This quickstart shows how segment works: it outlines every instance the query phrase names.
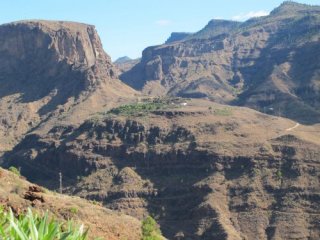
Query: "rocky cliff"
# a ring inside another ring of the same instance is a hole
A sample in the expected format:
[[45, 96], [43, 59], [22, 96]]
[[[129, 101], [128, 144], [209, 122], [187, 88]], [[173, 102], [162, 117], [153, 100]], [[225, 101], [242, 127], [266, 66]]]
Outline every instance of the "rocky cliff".
[[131, 69], [121, 75], [121, 79], [127, 84], [148, 94], [178, 96], [197, 98], [208, 98], [217, 102], [247, 106], [276, 115], [280, 114], [303, 122], [312, 123], [318, 122], [320, 118], [319, 105], [319, 55], [319, 20], [320, 7], [300, 4], [292, 2], [285, 2], [268, 16], [251, 19], [243, 23], [218, 20], [212, 20], [204, 29], [177, 42], [146, 48], [143, 52], [141, 62]]
[[319, 225], [320, 216], [319, 199], [319, 126], [298, 126], [292, 121], [286, 119], [267, 116], [245, 108], [230, 107], [209, 102], [191, 100], [186, 105], [154, 110], [146, 115], [138, 112], [129, 115], [125, 112], [103, 114], [87, 121], [78, 128], [68, 127], [55, 127], [45, 137], [34, 134], [28, 136], [6, 158], [10, 164], [16, 164], [22, 168], [22, 172], [31, 179], [54, 189], [58, 186], [57, 175], [59, 171], [63, 171], [65, 192], [101, 202], [107, 207], [140, 218], [150, 214], [156, 217], [165, 236], [170, 239], [314, 239], [320, 238]]
[[[112, 64], [110, 58], [103, 50], [99, 36], [93, 26], [79, 23], [51, 21], [23, 21], [0, 25], [0, 82], [1, 86], [0, 93], [0, 139], [1, 143], [0, 152], [9, 149], [27, 132], [38, 127], [45, 122], [63, 115], [64, 117], [73, 115], [74, 119], [69, 121], [76, 121], [84, 118], [87, 113], [117, 99], [123, 94], [129, 96], [134, 92], [117, 79], [117, 71]], [[83, 103], [81, 107], [77, 107], [79, 103]]]

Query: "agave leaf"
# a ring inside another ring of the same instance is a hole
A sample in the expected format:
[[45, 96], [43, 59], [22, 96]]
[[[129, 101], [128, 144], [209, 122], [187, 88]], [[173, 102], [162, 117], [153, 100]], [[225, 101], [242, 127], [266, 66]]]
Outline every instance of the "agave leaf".
[[19, 227], [15, 222], [14, 220], [15, 220], [12, 210], [10, 208], [9, 213], [9, 221], [10, 225], [12, 228], [12, 230], [14, 230], [13, 234], [16, 233], [20, 238], [20, 240], [29, 240], [27, 236]]

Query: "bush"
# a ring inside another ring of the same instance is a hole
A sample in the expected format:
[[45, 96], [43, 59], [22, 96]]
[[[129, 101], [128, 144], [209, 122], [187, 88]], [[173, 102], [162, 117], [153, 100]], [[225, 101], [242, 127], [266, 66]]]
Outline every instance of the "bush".
[[221, 109], [215, 109], [214, 111], [214, 115], [221, 116], [231, 116], [232, 114], [232, 109], [230, 108], [223, 108]]
[[283, 175], [281, 171], [279, 169], [276, 173], [276, 174], [279, 179], [282, 179]]
[[166, 107], [166, 105], [162, 103], [137, 103], [139, 104], [123, 105], [121, 106], [110, 110], [108, 113], [114, 114], [117, 115], [132, 115], [140, 113], [141, 114], [150, 112], [161, 109]]
[[74, 207], [72, 207], [69, 209], [72, 214], [77, 214], [78, 212], [78, 208]]
[[156, 222], [152, 217], [148, 216], [144, 221], [143, 219], [142, 226], [142, 240], [162, 240], [161, 232]]
[[60, 223], [52, 219], [50, 220], [47, 213], [42, 217], [33, 214], [29, 208], [26, 215], [21, 216], [18, 218], [14, 216], [12, 211], [6, 212], [2, 209], [0, 209], [0, 239], [30, 240], [56, 240], [60, 239], [71, 240], [83, 240], [87, 239], [87, 231], [83, 231], [85, 230], [82, 224], [79, 228], [74, 227], [74, 224], [70, 221], [65, 224]]
[[9, 171], [17, 175], [17, 176], [21, 176], [20, 170], [13, 166], [11, 166], [10, 168], [9, 166]]
[[180, 108], [182, 103], [183, 103], [187, 100], [186, 99], [174, 98], [158, 98], [154, 99], [148, 99], [142, 102], [123, 105], [120, 106], [112, 109], [105, 114], [109, 114], [118, 115], [130, 116], [141, 115], [145, 115], [151, 112], [159, 110], [165, 110], [175, 108]]

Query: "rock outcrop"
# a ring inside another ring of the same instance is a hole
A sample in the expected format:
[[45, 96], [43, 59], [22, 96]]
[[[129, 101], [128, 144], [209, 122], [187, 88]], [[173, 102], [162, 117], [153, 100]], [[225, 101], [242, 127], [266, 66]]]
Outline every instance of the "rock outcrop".
[[197, 98], [208, 98], [217, 102], [247, 106], [276, 115], [281, 115], [307, 123], [319, 122], [320, 117], [319, 106], [319, 54], [319, 20], [320, 7], [304, 5], [291, 2], [285, 2], [268, 16], [251, 19], [243, 23], [219, 20], [212, 20], [204, 29], [177, 42], [146, 48], [143, 52], [141, 62], [131, 69], [121, 75], [121, 79], [127, 84], [148, 94], [177, 96]]

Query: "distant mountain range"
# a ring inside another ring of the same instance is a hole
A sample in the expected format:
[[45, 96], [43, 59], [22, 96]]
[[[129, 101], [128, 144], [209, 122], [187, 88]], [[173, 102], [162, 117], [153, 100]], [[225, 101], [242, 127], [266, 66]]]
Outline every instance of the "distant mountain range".
[[115, 64], [118, 64], [125, 63], [132, 60], [132, 59], [127, 56], [123, 56], [125, 57], [121, 57], [114, 61]]
[[269, 16], [250, 19], [245, 22], [238, 22], [222, 20], [212, 20], [201, 30], [195, 34], [174, 33], [164, 45], [149, 47], [143, 51], [141, 62], [120, 76], [123, 81], [131, 86], [148, 94], [203, 98], [207, 98], [218, 102], [252, 107], [261, 111], [267, 111], [272, 114], [284, 116], [304, 122], [318, 122], [320, 118], [320, 75], [319, 71], [320, 65], [319, 45], [320, 31], [320, 7], [296, 3], [287, 1], [271, 12]]

